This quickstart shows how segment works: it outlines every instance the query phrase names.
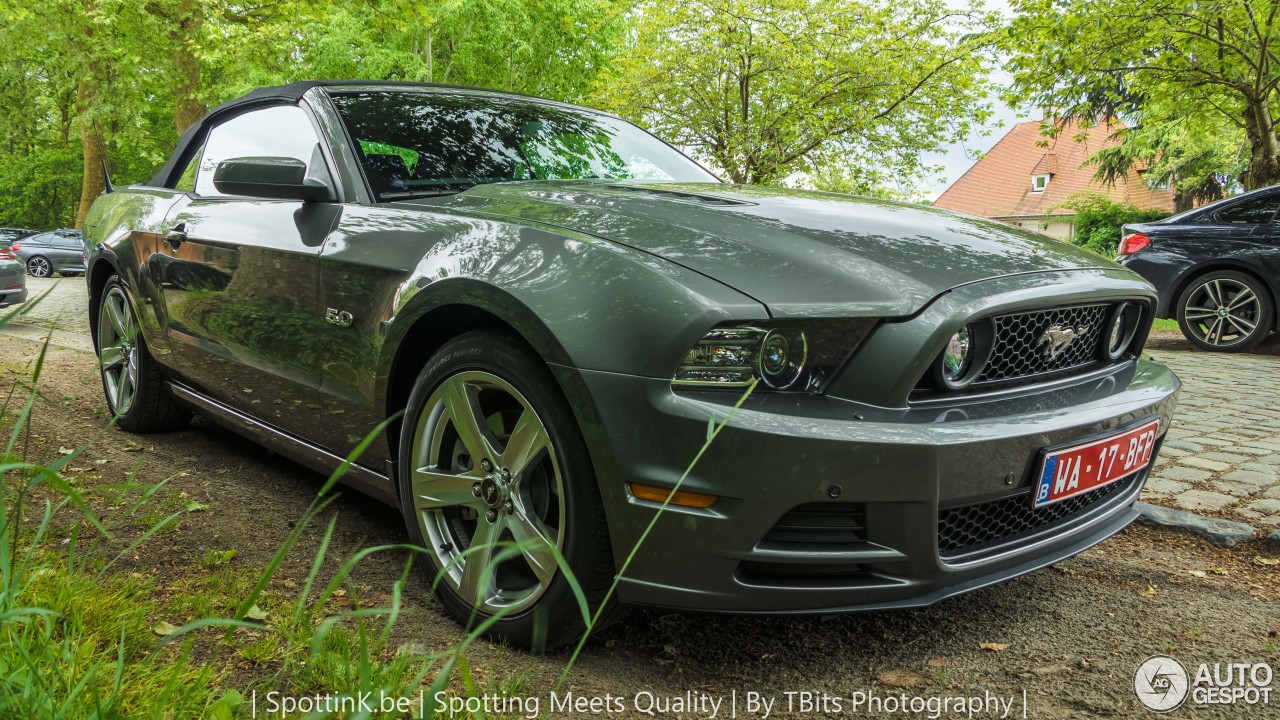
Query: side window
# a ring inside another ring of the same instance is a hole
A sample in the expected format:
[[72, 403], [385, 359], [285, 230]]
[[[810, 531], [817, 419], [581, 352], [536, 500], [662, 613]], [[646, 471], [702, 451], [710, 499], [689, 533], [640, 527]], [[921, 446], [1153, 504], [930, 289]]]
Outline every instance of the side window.
[[210, 131], [201, 155], [195, 181], [195, 193], [207, 197], [220, 197], [225, 195], [217, 191], [213, 184], [213, 175], [218, 164], [229, 159], [244, 157], [287, 157], [310, 163], [315, 148], [319, 140], [306, 113], [298, 106], [277, 106], [254, 111], [233, 117]]
[[204, 151], [203, 145], [195, 154], [189, 162], [175, 185], [175, 189], [184, 192], [195, 192], [196, 176], [200, 161]]
[[1229, 224], [1263, 224], [1270, 223], [1280, 202], [1280, 194], [1273, 194], [1260, 198], [1244, 202], [1222, 210], [1217, 213], [1217, 218], [1220, 223]]

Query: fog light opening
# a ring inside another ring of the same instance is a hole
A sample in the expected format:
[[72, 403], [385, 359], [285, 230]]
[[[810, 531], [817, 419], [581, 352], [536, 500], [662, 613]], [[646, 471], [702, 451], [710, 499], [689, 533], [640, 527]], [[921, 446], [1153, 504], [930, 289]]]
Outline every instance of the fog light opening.
[[1103, 334], [1101, 346], [1101, 358], [1105, 361], [1114, 361], [1120, 359], [1129, 350], [1137, 330], [1141, 315], [1139, 307], [1132, 303], [1121, 303], [1114, 308], [1108, 317], [1105, 334]]

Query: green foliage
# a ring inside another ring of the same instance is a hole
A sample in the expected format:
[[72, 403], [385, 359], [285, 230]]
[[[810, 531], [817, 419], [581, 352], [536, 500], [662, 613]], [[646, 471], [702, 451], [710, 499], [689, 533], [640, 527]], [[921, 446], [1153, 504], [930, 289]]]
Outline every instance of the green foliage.
[[71, 227], [75, 219], [74, 209], [79, 200], [81, 190], [82, 158], [78, 146], [53, 146], [35, 147], [26, 153], [0, 153], [0, 226], [14, 226], [47, 229]]
[[146, 182], [163, 163], [181, 131], [211, 106], [260, 86], [310, 78], [428, 81], [503, 89], [574, 102], [600, 103], [645, 124], [739, 182], [779, 182], [802, 171], [816, 187], [902, 197], [925, 172], [920, 155], [968, 133], [988, 116], [984, 65], [992, 17], [975, 4], [955, 10], [942, 0], [711, 0], [693, 3], [669, 0], [516, 0], [371, 0], [359, 2], [288, 0], [253, 5], [222, 0], [46, 0], [40, 3], [0, 0], [0, 40], [6, 49], [0, 80], [0, 223], [44, 229], [77, 224], [101, 186], [98, 158], [108, 155], [115, 184]]
[[1165, 218], [1169, 213], [1157, 210], [1144, 210], [1130, 204], [1115, 203], [1102, 193], [1082, 192], [1071, 195], [1067, 200], [1049, 209], [1064, 208], [1075, 210], [1074, 227], [1072, 243], [1104, 256], [1112, 257], [1116, 255], [1121, 237], [1121, 226], [1125, 224], [1149, 222]]
[[1275, 63], [1273, 48], [1280, 36], [1276, 1], [1189, 3], [1178, 0], [1120, 0], [1103, 4], [1088, 0], [1014, 0], [1015, 17], [1001, 39], [1015, 81], [1006, 98], [1012, 104], [1051, 107], [1066, 116], [1096, 119], [1109, 115], [1120, 116], [1140, 129], [1126, 138], [1129, 147], [1102, 159], [1102, 175], [1131, 166], [1152, 166], [1156, 177], [1172, 178], [1176, 189], [1196, 199], [1212, 198], [1238, 180], [1247, 190], [1280, 182], [1280, 139], [1273, 110], [1280, 98], [1280, 64]]
[[7, 50], [0, 77], [0, 224], [46, 229], [75, 225], [83, 212], [81, 193], [94, 197], [102, 183], [96, 158], [106, 152], [115, 184], [146, 182], [164, 162], [182, 130], [208, 107], [260, 86], [316, 78], [411, 80], [472, 85], [525, 92], [563, 100], [584, 100], [598, 73], [621, 47], [626, 27], [626, 0], [376, 0], [340, 3], [287, 0], [247, 5], [226, 0], [47, 0], [37, 3], [0, 0], [0, 42]]
[[624, 0], [461, 0], [423, 3], [410, 0], [382, 0], [366, 3], [350, 3], [337, 6], [326, 16], [302, 27], [298, 70], [311, 77], [406, 80], [468, 85], [516, 91], [568, 101], [583, 101], [601, 68], [607, 65], [622, 44], [627, 4]]
[[599, 103], [656, 131], [737, 182], [774, 183], [798, 171], [813, 172], [836, 165], [858, 185], [873, 187], [888, 178], [912, 180], [921, 174], [920, 155], [965, 135], [987, 117], [984, 28], [993, 20], [975, 5], [954, 9], [940, 0], [904, 0], [895, 3], [860, 0], [710, 0], [698, 2], [648, 1], [636, 8], [635, 45], [602, 75], [596, 92]]

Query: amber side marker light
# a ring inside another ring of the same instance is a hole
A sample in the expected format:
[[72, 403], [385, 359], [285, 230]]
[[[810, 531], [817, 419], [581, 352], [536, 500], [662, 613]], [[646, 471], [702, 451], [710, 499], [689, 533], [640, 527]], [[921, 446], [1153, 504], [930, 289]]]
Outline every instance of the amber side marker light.
[[718, 496], [678, 490], [672, 494], [671, 489], [636, 483], [630, 483], [630, 487], [635, 497], [644, 500], [661, 503], [667, 501], [668, 495], [672, 496], [669, 504], [697, 508], [708, 508], [718, 500]]

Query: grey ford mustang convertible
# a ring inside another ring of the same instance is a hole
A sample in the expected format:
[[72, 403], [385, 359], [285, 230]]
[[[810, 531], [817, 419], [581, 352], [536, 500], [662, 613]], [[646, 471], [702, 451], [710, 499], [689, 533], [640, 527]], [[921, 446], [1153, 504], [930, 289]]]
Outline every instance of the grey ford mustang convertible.
[[[1037, 235], [945, 211], [839, 195], [725, 184], [659, 139], [610, 114], [510, 94], [428, 85], [309, 82], [263, 89], [218, 107], [185, 133], [169, 162], [150, 183], [114, 191], [97, 200], [85, 224], [91, 314], [108, 405], [127, 432], [179, 428], [194, 409], [320, 471], [331, 471], [379, 424], [391, 417], [343, 480], [401, 509], [413, 543], [422, 547], [442, 603], [461, 621], [523, 645], [552, 646], [580, 636], [585, 623], [566, 566], [596, 608], [650, 522], [656, 523], [627, 566], [601, 617], [626, 604], [741, 614], [823, 613], [917, 606], [1007, 579], [1078, 553], [1125, 527], [1171, 418], [1179, 383], [1169, 370], [1141, 356], [1156, 298], [1151, 286], [1124, 268]], [[726, 423], [700, 457], [713, 424]]]

